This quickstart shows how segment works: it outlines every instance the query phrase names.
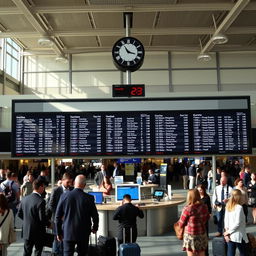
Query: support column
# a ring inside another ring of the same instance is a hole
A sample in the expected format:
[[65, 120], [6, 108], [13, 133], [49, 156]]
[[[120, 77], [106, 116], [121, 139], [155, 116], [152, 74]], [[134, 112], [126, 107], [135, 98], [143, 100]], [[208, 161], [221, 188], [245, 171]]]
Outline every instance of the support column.
[[55, 158], [51, 158], [51, 186], [52, 190], [53, 190], [55, 183]]
[[214, 154], [212, 157], [212, 164], [213, 178], [212, 190], [214, 190], [216, 186], [216, 157]]
[[[132, 14], [130, 13], [125, 13], [125, 23], [126, 37], [129, 37], [130, 35], [131, 22]], [[127, 70], [126, 73], [126, 83], [127, 85], [131, 84], [131, 71]]]

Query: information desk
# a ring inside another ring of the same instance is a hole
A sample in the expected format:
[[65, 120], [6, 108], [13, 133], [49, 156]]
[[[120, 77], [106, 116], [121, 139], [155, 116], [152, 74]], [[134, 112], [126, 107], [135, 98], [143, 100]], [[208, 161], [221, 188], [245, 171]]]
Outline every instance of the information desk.
[[[179, 219], [178, 212], [178, 205], [185, 202], [185, 197], [178, 194], [173, 194], [172, 200], [166, 201], [156, 202], [152, 200], [142, 200], [139, 207], [144, 213], [144, 219], [137, 218], [138, 236], [152, 236], [161, 235], [165, 233], [170, 232], [172, 225]], [[99, 216], [99, 227], [98, 234], [105, 236], [117, 236], [117, 227], [119, 222], [113, 220], [113, 216], [114, 212], [120, 205], [119, 203], [105, 203], [107, 204], [97, 205]]]
[[[144, 185], [140, 185], [141, 195], [142, 197], [148, 195], [153, 194], [154, 190], [155, 189], [159, 187], [159, 185], [157, 184], [146, 184]], [[94, 191], [99, 191], [99, 189], [97, 185], [91, 185], [88, 187]], [[113, 188], [111, 194], [115, 194], [115, 185], [112, 184]], [[127, 182], [123, 183], [123, 184], [127, 185], [125, 184], [129, 185], [129, 183], [125, 183]], [[135, 183], [130, 183], [133, 184]]]

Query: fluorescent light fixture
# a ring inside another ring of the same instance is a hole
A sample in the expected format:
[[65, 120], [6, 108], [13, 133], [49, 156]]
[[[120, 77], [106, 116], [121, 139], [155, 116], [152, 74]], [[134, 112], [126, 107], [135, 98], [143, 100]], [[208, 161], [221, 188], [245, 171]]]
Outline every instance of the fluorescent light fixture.
[[197, 58], [198, 61], [203, 62], [207, 62], [211, 60], [212, 59], [210, 55], [206, 53], [202, 53], [204, 54], [199, 54]]
[[214, 36], [211, 38], [211, 39], [214, 44], [224, 44], [228, 42], [228, 39], [226, 35], [222, 34], [218, 34]]
[[43, 47], [49, 47], [53, 46], [53, 42], [51, 38], [43, 37], [38, 39], [38, 44]]
[[56, 62], [63, 63], [67, 63], [67, 61], [68, 61], [66, 57], [61, 56], [57, 56], [55, 59]]

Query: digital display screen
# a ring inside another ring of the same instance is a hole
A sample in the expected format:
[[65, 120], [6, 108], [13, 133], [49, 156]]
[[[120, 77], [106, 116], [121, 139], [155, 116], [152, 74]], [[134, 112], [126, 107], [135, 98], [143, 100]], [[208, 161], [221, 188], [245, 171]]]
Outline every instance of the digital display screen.
[[139, 185], [135, 185], [129, 186], [130, 185], [118, 186], [117, 184], [116, 189], [116, 201], [120, 201], [123, 200], [123, 196], [126, 194], [128, 194], [130, 195], [132, 200], [140, 200], [140, 190]]
[[95, 204], [102, 204], [103, 200], [103, 192], [89, 192], [87, 193], [93, 196], [94, 196]]
[[[12, 157], [55, 156], [125, 156], [180, 155], [243, 154], [251, 153], [251, 120], [249, 108], [237, 109], [181, 110], [153, 110], [153, 102], [151, 100], [152, 110], [144, 110], [143, 105], [139, 106], [142, 110], [131, 111], [115, 111], [43, 112], [33, 112], [33, 107], [29, 106], [27, 112], [14, 112], [12, 126]], [[183, 108], [174, 102], [170, 102], [177, 108]]]
[[163, 198], [164, 194], [164, 191], [162, 190], [155, 190], [153, 196], [154, 197], [158, 197]]
[[112, 90], [112, 96], [115, 97], [144, 97], [145, 95], [145, 85], [143, 84], [138, 85], [134, 85], [128, 84], [130, 85], [113, 85]]

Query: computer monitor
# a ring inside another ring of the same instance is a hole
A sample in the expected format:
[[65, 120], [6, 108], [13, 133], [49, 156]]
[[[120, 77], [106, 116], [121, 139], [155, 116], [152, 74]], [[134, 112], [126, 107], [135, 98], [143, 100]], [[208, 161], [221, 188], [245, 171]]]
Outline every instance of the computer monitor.
[[123, 184], [124, 181], [123, 176], [115, 176], [114, 179], [114, 183], [117, 184]]
[[87, 193], [93, 196], [94, 196], [95, 204], [102, 204], [103, 202], [103, 192], [94, 192], [91, 191]]
[[155, 190], [153, 194], [153, 197], [157, 199], [159, 202], [161, 198], [162, 199], [164, 196], [164, 190]]
[[131, 197], [132, 201], [137, 201], [137, 202], [141, 200], [140, 187], [140, 185], [136, 184], [118, 184], [116, 185], [115, 194], [116, 198], [116, 202], [121, 201], [123, 200], [123, 196], [126, 194], [129, 194]]

